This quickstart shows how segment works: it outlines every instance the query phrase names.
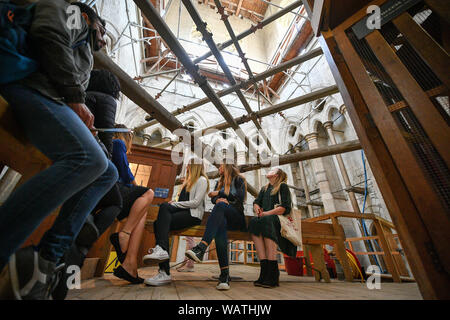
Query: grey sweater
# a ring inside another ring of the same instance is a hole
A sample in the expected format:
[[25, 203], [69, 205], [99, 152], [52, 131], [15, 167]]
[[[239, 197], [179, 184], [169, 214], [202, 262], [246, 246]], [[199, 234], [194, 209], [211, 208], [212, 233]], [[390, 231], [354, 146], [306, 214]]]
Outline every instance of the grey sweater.
[[190, 209], [191, 216], [195, 217], [201, 220], [203, 217], [205, 209], [205, 198], [207, 191], [207, 180], [205, 177], [201, 176], [193, 186], [189, 192], [189, 200], [185, 201], [173, 202], [172, 205], [178, 208], [186, 209]]
[[88, 38], [89, 30], [86, 22], [81, 17], [82, 29], [68, 29], [67, 24], [69, 16], [66, 12], [71, 0], [40, 0], [36, 6], [33, 21], [29, 33], [33, 49], [40, 67], [38, 71], [19, 82], [38, 91], [43, 95], [54, 100], [69, 103], [85, 103], [85, 91], [89, 81], [90, 73], [93, 67], [93, 57], [90, 43], [79, 44]]

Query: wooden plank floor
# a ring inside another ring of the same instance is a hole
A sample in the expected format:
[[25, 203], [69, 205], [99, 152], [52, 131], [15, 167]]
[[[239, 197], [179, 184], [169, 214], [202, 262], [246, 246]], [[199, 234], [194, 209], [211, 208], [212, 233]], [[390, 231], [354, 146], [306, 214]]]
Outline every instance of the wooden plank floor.
[[[150, 287], [143, 284], [139, 285], [130, 285], [126, 282], [115, 277], [111, 274], [107, 274], [103, 277], [82, 281], [81, 290], [70, 290], [67, 299], [72, 300], [190, 300], [306, 300], [348, 300], [377, 300], [381, 299], [392, 300], [404, 299], [409, 300], [417, 300], [422, 299], [416, 283], [400, 283], [382, 282], [380, 290], [369, 290], [364, 283], [358, 282], [348, 283], [332, 279], [331, 283], [316, 283], [313, 277], [300, 277], [290, 276], [281, 271], [280, 282], [280, 287], [269, 289], [254, 287], [252, 281], [256, 279], [259, 271], [257, 267], [238, 265], [231, 265], [230, 274], [235, 277], [241, 277], [242, 280], [231, 281], [231, 289], [227, 291], [219, 291], [214, 288], [217, 282], [212, 277], [218, 275], [218, 266], [214, 264], [196, 264], [194, 273], [180, 273], [173, 269], [171, 271], [173, 280], [171, 284], [159, 287]], [[157, 266], [139, 269], [140, 276], [144, 278], [154, 275], [157, 271]]]

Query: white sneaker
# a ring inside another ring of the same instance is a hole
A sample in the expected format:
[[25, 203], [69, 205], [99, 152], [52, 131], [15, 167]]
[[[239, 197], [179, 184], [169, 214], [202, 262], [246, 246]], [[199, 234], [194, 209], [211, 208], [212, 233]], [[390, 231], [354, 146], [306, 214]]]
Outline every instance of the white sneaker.
[[171, 276], [166, 274], [165, 271], [161, 270], [159, 270], [158, 274], [151, 278], [145, 279], [144, 282], [146, 285], [155, 286], [159, 286], [163, 285], [168, 284], [171, 282]]
[[143, 263], [146, 265], [151, 265], [156, 262], [159, 263], [164, 261], [169, 260], [169, 256], [168, 252], [163, 249], [158, 245], [156, 245], [156, 247], [148, 250], [149, 254], [148, 254], [143, 257]]

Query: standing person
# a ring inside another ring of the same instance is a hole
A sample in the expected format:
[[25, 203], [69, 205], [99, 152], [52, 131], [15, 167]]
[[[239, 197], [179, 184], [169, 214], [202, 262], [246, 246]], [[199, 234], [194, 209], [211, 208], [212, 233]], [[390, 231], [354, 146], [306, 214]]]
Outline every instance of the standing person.
[[[113, 141], [113, 151], [112, 160], [119, 172], [119, 187], [123, 202], [123, 207], [121, 212], [116, 219], [121, 220], [128, 218], [122, 229], [117, 233], [111, 235], [110, 240], [116, 251], [118, 260], [122, 264], [113, 270], [115, 276], [134, 284], [142, 283], [145, 280], [138, 276], [137, 269], [137, 258], [140, 245], [144, 230], [148, 207], [153, 200], [154, 194], [153, 190], [142, 186], [138, 186], [130, 169], [127, 154], [131, 150], [132, 140], [132, 132], [124, 133], [120, 132], [115, 134], [115, 139]], [[115, 128], [126, 128], [125, 126], [118, 124]]]
[[153, 261], [159, 262], [159, 271], [157, 275], [151, 278], [145, 280], [145, 284], [156, 286], [166, 284], [171, 282], [169, 259], [169, 231], [187, 228], [201, 223], [205, 208], [205, 197], [209, 188], [209, 181], [205, 173], [203, 164], [200, 159], [192, 158], [186, 167], [186, 178], [182, 186], [178, 201], [161, 204], [157, 219], [154, 224], [156, 243], [156, 247], [148, 251], [151, 253], [143, 257], [144, 263], [150, 263]]
[[[40, 0], [35, 6], [33, 19], [28, 35], [40, 69], [25, 78], [0, 87], [0, 93], [8, 102], [17, 121], [29, 141], [53, 162], [50, 167], [34, 176], [16, 190], [0, 208], [0, 270], [7, 266], [13, 291], [16, 299], [48, 299], [51, 288], [55, 283], [57, 266], [79, 232], [87, 216], [94, 208], [98, 202], [117, 180], [117, 171], [112, 163], [108, 160], [90, 131], [93, 127], [94, 117], [85, 104], [85, 93], [93, 63], [93, 52], [101, 49], [106, 43], [103, 38], [105, 34], [105, 23], [87, 4], [75, 3], [81, 10], [80, 29], [69, 29], [67, 25], [69, 0]], [[20, 246], [48, 215], [62, 205], [55, 221], [36, 247], [31, 246], [18, 250]]]
[[[67, 268], [71, 265], [77, 265], [81, 268], [88, 252], [95, 242], [111, 225], [122, 210], [122, 199], [117, 182], [99, 202], [95, 208], [87, 218], [82, 228], [71, 247], [65, 254], [63, 258], [65, 265], [63, 270], [61, 279], [52, 294], [53, 300], [62, 300], [66, 297], [68, 290], [66, 283], [70, 273], [67, 272]], [[119, 97], [121, 88], [118, 78], [107, 70], [92, 70], [88, 87], [86, 93], [86, 105], [94, 116], [94, 126], [97, 128], [103, 128], [110, 129], [114, 128], [117, 105], [116, 101]], [[111, 160], [113, 145], [113, 133], [105, 132], [99, 132], [98, 137], [106, 155]]]
[[223, 163], [219, 168], [220, 178], [213, 191], [208, 194], [214, 206], [208, 219], [203, 237], [200, 243], [196, 245], [193, 249], [186, 252], [186, 256], [196, 262], [202, 263], [205, 252], [214, 238], [215, 240], [220, 269], [219, 284], [215, 287], [219, 290], [227, 290], [230, 288], [229, 284], [230, 278], [229, 274], [228, 245], [227, 230], [245, 230], [246, 224], [244, 210], [244, 203], [246, 196], [246, 183], [245, 179], [240, 173], [236, 165]]
[[262, 188], [254, 202], [253, 209], [257, 216], [249, 222], [249, 231], [252, 235], [253, 240], [261, 266], [259, 278], [253, 283], [256, 286], [271, 288], [279, 285], [279, 273], [277, 257], [277, 249], [279, 245], [282, 252], [295, 258], [297, 250], [296, 246], [286, 239], [282, 237], [280, 232], [281, 226], [277, 215], [285, 215], [290, 213], [292, 203], [291, 196], [287, 183], [287, 174], [279, 168], [274, 168], [267, 175], [269, 182], [266, 186]]

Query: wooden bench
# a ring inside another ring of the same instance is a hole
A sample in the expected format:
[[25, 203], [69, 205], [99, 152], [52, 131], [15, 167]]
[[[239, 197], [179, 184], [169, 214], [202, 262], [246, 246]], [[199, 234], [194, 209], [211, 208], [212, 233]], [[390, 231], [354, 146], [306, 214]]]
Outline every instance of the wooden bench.
[[37, 149], [29, 143], [13, 116], [12, 111], [7, 102], [0, 96], [0, 139], [1, 143], [0, 152], [0, 171], [5, 165], [20, 173], [22, 176], [18, 184], [18, 186], [39, 172], [51, 165], [51, 161]]
[[[345, 276], [347, 281], [353, 281], [352, 271], [345, 252], [345, 238], [343, 229], [341, 225], [334, 226], [333, 224], [313, 222], [302, 222], [302, 233], [305, 256], [308, 257], [310, 252], [314, 262], [314, 268], [320, 272], [315, 272], [316, 282], [323, 278], [326, 282], [330, 282], [330, 277], [324, 261], [322, 245], [330, 245], [335, 248], [337, 257], [343, 267]], [[195, 226], [181, 230], [171, 231], [170, 236], [181, 236], [202, 237], [206, 227], [206, 222], [209, 216], [209, 212], [205, 212], [201, 225]], [[238, 231], [228, 231], [228, 239], [233, 240], [252, 241], [250, 233]], [[146, 229], [149, 233], [154, 233], [154, 220], [155, 216], [147, 218]], [[246, 216], [247, 224], [252, 217]], [[344, 249], [344, 254], [341, 253]]]

